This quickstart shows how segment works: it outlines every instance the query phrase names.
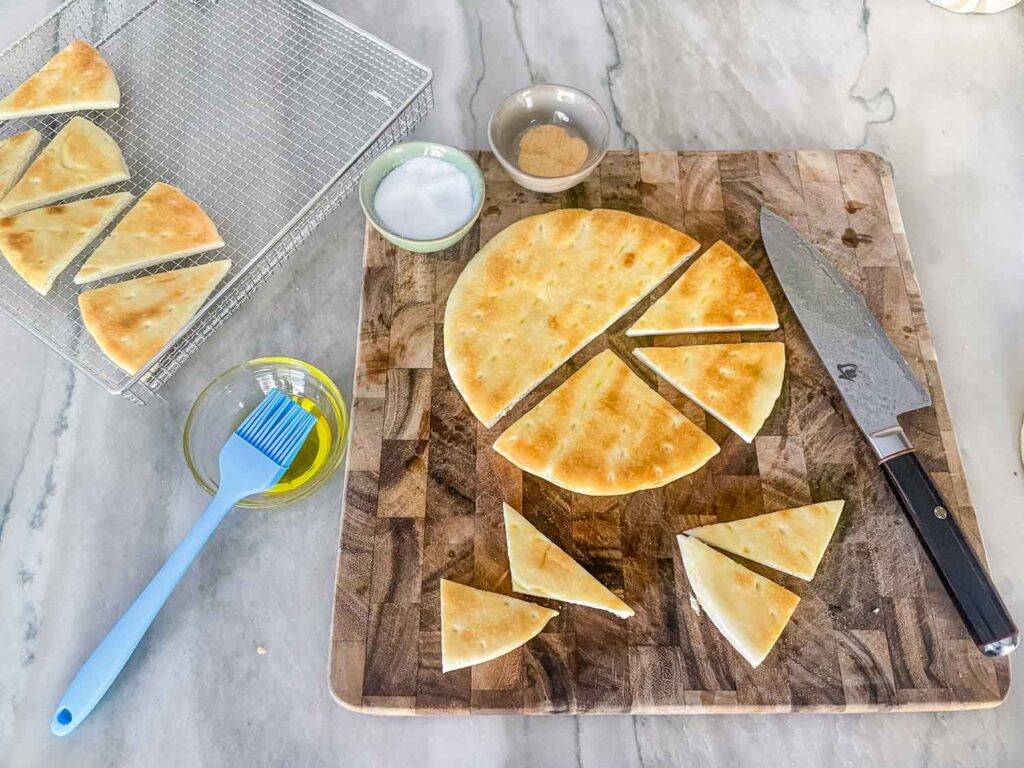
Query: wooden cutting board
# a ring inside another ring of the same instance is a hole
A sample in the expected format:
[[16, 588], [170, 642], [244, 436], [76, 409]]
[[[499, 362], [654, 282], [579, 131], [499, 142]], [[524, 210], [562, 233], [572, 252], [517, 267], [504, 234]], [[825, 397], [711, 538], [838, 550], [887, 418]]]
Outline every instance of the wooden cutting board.
[[[480, 222], [460, 244], [439, 254], [418, 255], [396, 249], [367, 228], [352, 427], [331, 639], [330, 684], [334, 696], [346, 707], [378, 713], [654, 713], [975, 709], [1000, 703], [1010, 686], [1008, 661], [986, 659], [975, 649], [858, 430], [798, 325], [769, 266], [759, 235], [758, 210], [764, 202], [805, 233], [862, 294], [921, 381], [927, 382], [935, 406], [904, 417], [903, 425], [976, 549], [982, 546], [944, 396], [890, 171], [880, 157], [864, 152], [792, 152], [611, 153], [583, 185], [552, 197], [526, 192], [511, 181], [489, 153], [478, 154], [488, 189]], [[562, 207], [617, 208], [663, 221], [698, 239], [704, 248], [723, 238], [753, 264], [768, 287], [782, 320], [779, 332], [662, 337], [657, 344], [779, 339], [787, 343], [788, 365], [783, 394], [753, 445], [742, 440], [635, 362], [629, 350], [655, 340], [626, 338], [625, 331], [672, 279], [581, 352], [489, 431], [474, 419], [450, 381], [443, 359], [442, 328], [445, 298], [464, 265], [492, 235], [524, 216]], [[513, 467], [489, 448], [498, 434], [594, 354], [610, 346], [723, 448], [703, 469], [666, 487], [617, 498], [590, 498], [563, 490]], [[673, 535], [689, 527], [837, 497], [848, 501], [835, 536], [811, 584], [753, 565], [803, 598], [781, 640], [759, 669], [751, 670], [706, 618], [694, 613]], [[442, 675], [440, 668], [439, 577], [509, 594], [510, 586], [500, 502], [508, 501], [637, 610], [627, 622], [595, 610], [551, 603], [562, 612], [528, 645], [490, 663]]]

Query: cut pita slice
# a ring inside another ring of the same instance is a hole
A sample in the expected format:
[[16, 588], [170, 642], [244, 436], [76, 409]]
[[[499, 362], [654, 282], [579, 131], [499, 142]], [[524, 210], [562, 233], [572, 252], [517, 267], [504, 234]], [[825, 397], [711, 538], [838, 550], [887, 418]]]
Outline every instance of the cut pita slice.
[[658, 347], [634, 350], [634, 354], [665, 380], [718, 419], [747, 442], [751, 442], [770, 414], [782, 390], [785, 367], [785, 345], [780, 342], [758, 342], [696, 346]]
[[230, 260], [222, 260], [203, 265], [151, 275], [84, 292], [79, 295], [79, 305], [85, 326], [105, 354], [115, 363], [130, 374], [136, 373], [178, 332], [203, 304], [230, 267]]
[[503, 504], [506, 539], [513, 590], [520, 593], [577, 604], [608, 611], [622, 618], [634, 616], [634, 611], [572, 558], [545, 536], [524, 517], [507, 504]]
[[755, 668], [764, 660], [784, 630], [800, 599], [797, 595], [737, 563], [698, 540], [681, 534], [678, 538], [684, 568], [691, 588], [703, 610], [730, 644]]
[[740, 520], [697, 527], [686, 532], [690, 536], [695, 537], [713, 546], [808, 581], [812, 579], [832, 537], [845, 502], [840, 499], [774, 512]]
[[539, 633], [551, 618], [558, 615], [557, 611], [505, 595], [480, 590], [443, 579], [440, 579], [440, 594], [442, 671], [447, 672], [478, 664], [501, 656], [524, 644]]
[[174, 186], [159, 182], [151, 187], [91, 255], [74, 279], [75, 283], [81, 284], [114, 276], [222, 247], [224, 243], [214, 224], [199, 205]]
[[104, 130], [87, 120], [76, 116], [69, 121], [29, 166], [21, 178], [0, 202], [0, 213], [8, 215], [48, 204], [104, 186], [127, 180], [129, 175], [118, 145]]
[[495, 235], [466, 265], [447, 298], [444, 321], [444, 354], [450, 377], [474, 415], [489, 428], [566, 361], [627, 312], [690, 257], [700, 246], [695, 240], [659, 222], [620, 211], [563, 209], [523, 218]]
[[113, 109], [119, 107], [120, 93], [114, 73], [100, 53], [92, 45], [76, 39], [55, 55], [40, 69], [0, 101], [0, 119], [45, 115], [95, 109]]
[[30, 129], [0, 142], [0, 200], [7, 194], [26, 169], [41, 140], [41, 135], [36, 129]]
[[593, 496], [618, 495], [661, 486], [697, 470], [720, 450], [716, 443], [634, 373], [609, 349], [593, 358], [510, 427], [494, 442], [494, 449], [518, 467], [566, 489]]
[[718, 241], [693, 263], [665, 294], [656, 301], [626, 333], [630, 336], [637, 336], [705, 332], [756, 330], [773, 330], [779, 327], [778, 316], [766, 288], [752, 267], [735, 251], [722, 241]]
[[56, 278], [67, 266], [131, 201], [132, 195], [128, 193], [117, 193], [33, 210], [13, 216], [0, 218], [0, 251], [15, 270], [40, 294], [48, 293]]

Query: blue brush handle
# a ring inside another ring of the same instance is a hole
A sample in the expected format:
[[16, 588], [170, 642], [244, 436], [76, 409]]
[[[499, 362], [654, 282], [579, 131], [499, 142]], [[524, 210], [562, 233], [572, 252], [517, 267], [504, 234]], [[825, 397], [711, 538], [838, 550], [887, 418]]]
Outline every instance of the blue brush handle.
[[51, 732], [61, 737], [71, 732], [86, 718], [116, 679], [160, 610], [190, 565], [231, 508], [242, 498], [252, 492], [248, 489], [226, 488], [222, 485], [200, 518], [151, 581], [121, 617], [80, 669], [64, 694], [51, 721]]

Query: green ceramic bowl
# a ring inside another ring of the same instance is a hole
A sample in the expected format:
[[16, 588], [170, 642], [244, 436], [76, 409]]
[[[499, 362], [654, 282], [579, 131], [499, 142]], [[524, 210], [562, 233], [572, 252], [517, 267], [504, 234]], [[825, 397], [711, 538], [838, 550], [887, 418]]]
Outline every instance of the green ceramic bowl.
[[[364, 173], [359, 186], [359, 200], [366, 217], [372, 225], [385, 239], [406, 250], [421, 253], [429, 253], [443, 250], [455, 244], [467, 234], [480, 215], [483, 206], [485, 187], [481, 170], [475, 161], [466, 153], [448, 145], [423, 141], [412, 141], [398, 144], [385, 151], [371, 162]], [[449, 162], [469, 177], [474, 201], [474, 210], [469, 220], [458, 229], [442, 237], [429, 240], [417, 240], [403, 237], [387, 229], [377, 217], [374, 208], [374, 198], [378, 185], [388, 173], [407, 160], [423, 156], [436, 158]]]

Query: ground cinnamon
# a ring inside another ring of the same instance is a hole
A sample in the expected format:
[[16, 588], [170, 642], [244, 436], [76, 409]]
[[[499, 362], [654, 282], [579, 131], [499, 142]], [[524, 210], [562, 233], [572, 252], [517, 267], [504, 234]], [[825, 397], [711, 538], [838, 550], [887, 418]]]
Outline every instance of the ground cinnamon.
[[526, 131], [520, 139], [518, 161], [519, 169], [534, 176], [549, 177], [565, 176], [576, 172], [583, 166], [589, 153], [588, 145], [583, 139], [573, 137], [562, 127], [555, 125], [537, 125]]

